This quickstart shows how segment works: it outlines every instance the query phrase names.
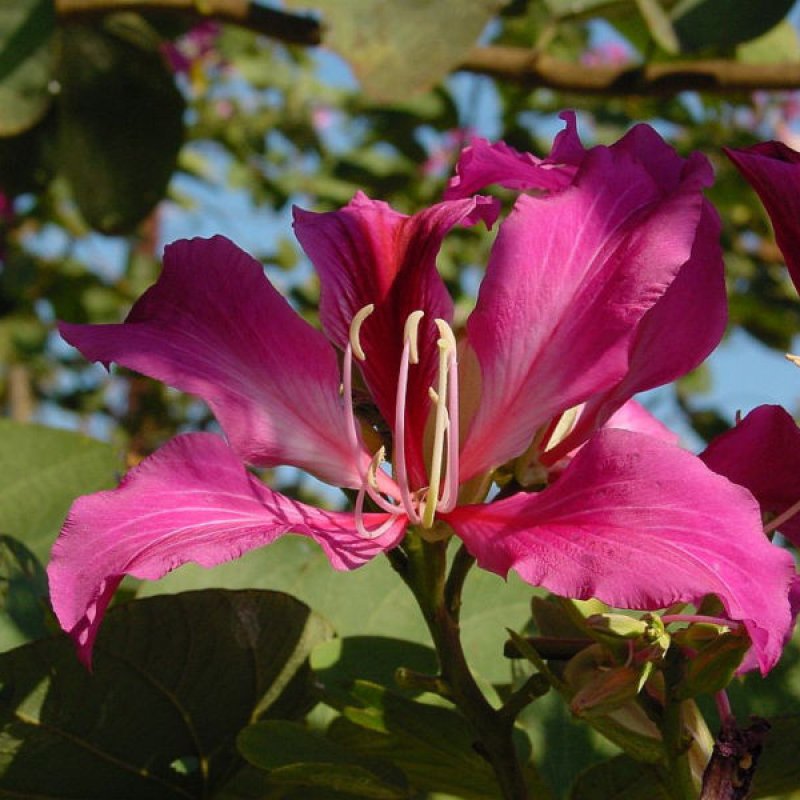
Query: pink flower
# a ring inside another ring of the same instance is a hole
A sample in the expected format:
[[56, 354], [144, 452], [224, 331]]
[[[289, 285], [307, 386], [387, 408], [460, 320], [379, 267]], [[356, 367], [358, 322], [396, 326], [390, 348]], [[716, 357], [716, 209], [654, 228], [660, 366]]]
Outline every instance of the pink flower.
[[[679, 374], [697, 363], [720, 336], [726, 315], [715, 217], [701, 196], [712, 175], [702, 156], [683, 161], [649, 129], [637, 128], [612, 148], [582, 149], [570, 117], [548, 160], [477, 142], [465, 154], [447, 200], [410, 217], [359, 194], [340, 211], [319, 214], [295, 210], [295, 233], [320, 275], [322, 333], [301, 320], [267, 280], [260, 265], [222, 237], [179, 242], [167, 248], [163, 274], [120, 325], [61, 325], [62, 335], [92, 360], [119, 363], [206, 399], [226, 434], [227, 442], [206, 433], [179, 436], [130, 473], [117, 490], [78, 498], [54, 548], [49, 571], [54, 609], [87, 663], [100, 620], [115, 587], [126, 573], [151, 580], [190, 560], [209, 567], [291, 531], [316, 539], [337, 569], [351, 569], [399, 543], [409, 525], [429, 539], [456, 534], [484, 568], [503, 574], [513, 567], [524, 579], [570, 597], [596, 596], [614, 605], [653, 609], [717, 593], [731, 618], [747, 625], [762, 671], [776, 663], [790, 620], [787, 594], [793, 571], [790, 557], [763, 537], [757, 506], [749, 493], [706, 468], [700, 460], [667, 442], [625, 430], [597, 430], [640, 387]], [[509, 176], [539, 193], [520, 196], [499, 231], [474, 311], [459, 342], [452, 327], [453, 304], [434, 263], [445, 235], [455, 224], [494, 223], [499, 205], [464, 188]], [[257, 481], [242, 465], [294, 465], [336, 485], [357, 490], [353, 513], [322, 511], [282, 496]], [[585, 442], [565, 470], [543, 493], [520, 492], [499, 502], [483, 504], [496, 467], [553, 456], [552, 450]], [[552, 436], [571, 408], [586, 404], [573, 430]]]
[[726, 149], [726, 153], [757, 192], [773, 223], [777, 243], [783, 254], [791, 277], [796, 287], [800, 288], [800, 222], [800, 154], [781, 142], [774, 141], [757, 144], [745, 149]]

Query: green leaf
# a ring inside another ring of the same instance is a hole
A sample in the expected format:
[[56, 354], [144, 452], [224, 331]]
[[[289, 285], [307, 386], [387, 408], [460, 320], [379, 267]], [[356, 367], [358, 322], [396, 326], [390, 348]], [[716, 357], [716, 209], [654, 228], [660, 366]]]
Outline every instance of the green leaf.
[[709, 47], [727, 47], [758, 38], [779, 23], [787, 15], [794, 4], [794, 0], [762, 0], [758, 3], [751, 0], [683, 0], [673, 9], [671, 17], [683, 51], [698, 50]]
[[788, 794], [800, 791], [800, 761], [797, 757], [797, 745], [800, 740], [800, 714], [769, 718], [771, 727], [764, 743], [764, 747], [757, 765], [753, 787], [753, 798], [762, 798]]
[[738, 61], [749, 63], [780, 63], [800, 60], [800, 38], [797, 30], [791, 22], [784, 20], [765, 34], [756, 39], [740, 45], [736, 49], [736, 57]]
[[590, 767], [581, 774], [571, 788], [568, 800], [670, 800], [673, 796], [655, 769], [651, 766], [639, 763], [627, 756], [622, 755]]
[[44, 116], [52, 100], [49, 88], [52, 70], [52, 55], [51, 38], [55, 23], [53, 0], [17, 0], [0, 4], [0, 41], [4, 42], [0, 55], [0, 136], [12, 136], [27, 130]]
[[107, 30], [80, 25], [68, 25], [61, 32], [61, 54], [58, 71], [62, 87], [59, 97], [59, 163], [81, 213], [89, 225], [104, 233], [122, 233], [132, 231], [164, 196], [169, 181], [176, 168], [178, 154], [183, 138], [184, 101], [158, 50], [142, 44], [147, 40], [147, 30], [123, 37]]
[[133, 602], [110, 610], [97, 640], [93, 673], [89, 674], [77, 661], [72, 644], [64, 635], [30, 644], [0, 656], [0, 786], [13, 796], [34, 797], [139, 800], [205, 796], [239, 764], [234, 745], [239, 730], [257, 717], [298, 718], [313, 704], [307, 658], [312, 647], [332, 634], [327, 623], [293, 598], [279, 593], [208, 591]]
[[6, 650], [31, 640], [44, 637], [51, 633], [49, 622], [52, 617], [48, 600], [48, 588], [46, 572], [34, 554], [19, 541], [7, 535], [0, 535], [0, 650]]
[[[267, 547], [251, 552], [240, 559], [208, 570], [188, 564], [160, 581], [144, 583], [139, 591], [142, 596], [209, 587], [240, 588], [268, 588], [288, 592], [313, 608], [322, 610], [341, 636], [376, 635], [429, 644], [430, 636], [412, 595], [384, 558], [380, 557], [353, 572], [339, 572], [333, 569], [320, 549], [306, 538], [286, 537]], [[520, 627], [527, 618], [533, 589], [511, 573], [507, 582], [491, 573], [474, 568], [467, 579], [461, 614], [462, 641], [471, 667], [486, 680], [498, 683], [509, 682], [510, 665], [502, 656], [506, 627]]]
[[488, 22], [505, 3], [500, 0], [441, 0], [435, 3], [424, 0], [288, 0], [286, 6], [305, 9], [312, 7], [321, 12], [327, 30], [323, 41], [350, 63], [366, 95], [376, 101], [385, 102], [405, 100], [409, 94], [431, 88], [457, 66], [477, 40]]
[[346, 707], [341, 718], [335, 719], [329, 730], [329, 736], [343, 747], [362, 756], [390, 761], [404, 772], [412, 785], [419, 789], [449, 793], [468, 800], [486, 800], [497, 797], [497, 785], [492, 769], [472, 748], [472, 737], [462, 716], [453, 710], [412, 701], [374, 684], [358, 681], [352, 693], [353, 702], [360, 704]]
[[349, 792], [361, 797], [382, 800], [393, 800], [409, 796], [402, 773], [383, 762], [365, 759], [359, 754], [297, 724], [275, 721], [262, 721], [245, 728], [237, 739], [239, 750], [249, 763], [269, 772], [269, 781], [274, 784], [328, 789], [332, 791]]
[[110, 487], [114, 484], [119, 461], [112, 447], [77, 433], [0, 420], [0, 531], [21, 540], [41, 560], [45, 560], [72, 501], [79, 495]]

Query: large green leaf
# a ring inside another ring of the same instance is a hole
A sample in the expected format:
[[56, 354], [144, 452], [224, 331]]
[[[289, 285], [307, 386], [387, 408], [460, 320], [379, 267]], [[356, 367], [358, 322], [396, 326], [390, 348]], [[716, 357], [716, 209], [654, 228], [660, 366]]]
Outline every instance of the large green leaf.
[[269, 772], [270, 783], [279, 785], [325, 789], [335, 792], [351, 793], [358, 797], [380, 800], [401, 800], [410, 796], [402, 773], [384, 762], [365, 758], [362, 754], [297, 724], [280, 721], [261, 721], [245, 728], [238, 737], [237, 744], [242, 755], [253, 765]]
[[[243, 588], [248, 587], [277, 589], [296, 596], [327, 617], [341, 636], [378, 635], [429, 644], [430, 637], [412, 595], [384, 558], [379, 557], [358, 570], [344, 573], [333, 570], [324, 555], [312, 541], [294, 537], [285, 537], [269, 547], [253, 552], [238, 560], [208, 570], [192, 565], [185, 566], [158, 582], [144, 584], [140, 589], [142, 596], [207, 587]], [[462, 637], [470, 666], [485, 679], [495, 682], [509, 682], [511, 668], [501, 655], [508, 627], [520, 627], [529, 615], [530, 597], [534, 590], [512, 574], [506, 582], [490, 573], [475, 568], [467, 578], [461, 615]]]
[[79, 495], [99, 490], [113, 485], [119, 462], [112, 446], [72, 432], [0, 420], [0, 531], [21, 540], [39, 559], [45, 559], [72, 501]]
[[622, 755], [593, 766], [582, 773], [573, 785], [569, 796], [570, 800], [670, 800], [673, 796], [668, 787], [664, 784], [655, 768], [650, 765], [639, 763], [627, 756]]
[[427, 0], [288, 0], [287, 6], [306, 9], [312, 7], [322, 13], [326, 29], [323, 41], [350, 63], [365, 92], [371, 99], [379, 101], [402, 101], [410, 94], [431, 88], [457, 66], [476, 41], [491, 18], [505, 3], [501, 0], [440, 0], [434, 3]]
[[0, 4], [0, 88], [0, 136], [13, 136], [29, 128], [43, 117], [52, 100], [49, 90], [52, 67], [52, 55], [51, 40], [55, 18], [52, 0], [16, 0]]
[[689, 51], [712, 47], [727, 47], [757, 38], [779, 23], [789, 12], [796, 0], [726, 0], [682, 0], [672, 11], [673, 24], [682, 48]]
[[134, 16], [131, 36], [122, 36], [108, 30], [81, 25], [68, 25], [61, 31], [58, 73], [61, 84], [59, 99], [59, 163], [82, 215], [91, 226], [104, 233], [131, 232], [165, 195], [167, 185], [177, 165], [178, 153], [183, 140], [184, 101], [159, 52], [139, 29]]
[[292, 719], [302, 716], [313, 703], [307, 657], [312, 647], [332, 635], [329, 625], [292, 597], [278, 593], [208, 591], [138, 601], [111, 609], [97, 640], [93, 674], [78, 664], [72, 645], [65, 636], [39, 641], [0, 656], [0, 722], [0, 796], [33, 797], [132, 800], [205, 797], [240, 763], [234, 745], [236, 735], [245, 725], [261, 716]]

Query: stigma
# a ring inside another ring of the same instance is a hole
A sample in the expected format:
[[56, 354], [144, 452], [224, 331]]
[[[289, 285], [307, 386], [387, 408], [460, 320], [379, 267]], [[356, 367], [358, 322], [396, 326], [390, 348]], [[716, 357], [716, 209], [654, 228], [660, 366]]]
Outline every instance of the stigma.
[[[409, 374], [420, 363], [419, 328], [424, 315], [423, 310], [414, 310], [406, 319], [402, 334], [402, 350], [398, 369], [391, 449], [391, 473], [384, 468], [386, 447], [379, 448], [363, 470], [362, 481], [355, 503], [356, 528], [364, 538], [376, 538], [391, 527], [397, 516], [404, 515], [412, 525], [422, 526], [423, 531], [433, 532], [437, 514], [450, 511], [456, 506], [459, 483], [459, 412], [457, 344], [452, 328], [446, 321], [439, 318], [433, 320], [438, 332], [436, 343], [438, 364], [436, 385], [428, 387], [433, 425], [433, 432], [429, 462], [426, 466], [428, 485], [419, 487], [411, 487], [406, 454]], [[344, 355], [342, 387], [348, 440], [355, 453], [362, 453], [361, 437], [353, 408], [353, 360], [364, 362], [367, 357], [362, 344], [362, 327], [374, 310], [374, 304], [367, 304], [353, 316]], [[364, 520], [364, 504], [367, 497], [380, 509], [391, 514], [390, 518], [376, 529], [368, 530]]]

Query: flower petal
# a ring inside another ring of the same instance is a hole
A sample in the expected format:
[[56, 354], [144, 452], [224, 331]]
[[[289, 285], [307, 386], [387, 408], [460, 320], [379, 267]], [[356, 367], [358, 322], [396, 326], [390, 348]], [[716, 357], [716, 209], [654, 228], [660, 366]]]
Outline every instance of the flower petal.
[[360, 340], [367, 359], [359, 367], [385, 421], [393, 427], [397, 384], [406, 318], [416, 309], [426, 312], [419, 331], [420, 363], [409, 372], [406, 450], [411, 474], [417, 482], [426, 483], [421, 446], [430, 407], [428, 388], [436, 385], [438, 359], [436, 318], [452, 320], [452, 301], [436, 268], [436, 259], [445, 234], [456, 224], [471, 224], [481, 219], [491, 226], [499, 213], [497, 201], [480, 197], [438, 204], [410, 217], [395, 211], [387, 204], [359, 193], [344, 209], [319, 214], [295, 208], [295, 233], [319, 274], [321, 283], [320, 315], [323, 327], [332, 341], [344, 350], [353, 318], [362, 307], [374, 303], [375, 310], [362, 326]]
[[720, 221], [713, 207], [706, 200], [691, 255], [665, 293], [643, 317], [631, 345], [628, 370], [620, 382], [606, 391], [595, 394], [587, 402], [575, 427], [559, 445], [542, 458], [544, 463], [553, 463], [586, 440], [592, 432], [608, 422], [614, 413], [636, 394], [668, 383], [685, 374], [704, 361], [720, 341], [727, 323], [727, 302], [722, 254], [719, 242]]
[[59, 325], [62, 336], [91, 360], [118, 363], [203, 398], [212, 409], [236, 453], [248, 463], [264, 466], [286, 464], [300, 467], [337, 486], [359, 487], [368, 457], [364, 452], [359, 466], [347, 438], [344, 412], [339, 390], [341, 378], [335, 352], [323, 335], [302, 319], [266, 279], [261, 265], [224, 237], [178, 241], [166, 248], [162, 276], [137, 302], [123, 325]]
[[758, 144], [746, 149], [725, 149], [726, 153], [757, 192], [773, 223], [777, 243], [783, 254], [793, 282], [800, 292], [800, 154], [777, 140]]
[[[764, 405], [755, 409], [729, 431], [715, 438], [700, 456], [709, 468], [748, 489], [754, 496], [764, 512], [778, 516], [800, 501], [800, 430], [794, 420], [781, 406]], [[788, 539], [800, 548], [800, 515], [796, 515], [781, 525], [778, 530]]]
[[[468, 429], [461, 462], [463, 480], [518, 456], [529, 444], [537, 427], [564, 410], [614, 386], [627, 374], [630, 350], [644, 316], [665, 293], [692, 254], [704, 205], [701, 190], [712, 178], [708, 162], [697, 153], [685, 162], [657, 137], [651, 166], [642, 166], [639, 137], [632, 137], [627, 147], [591, 149], [585, 157], [572, 186], [547, 197], [521, 196], [500, 229], [475, 309], [467, 324], [467, 336], [480, 368], [480, 405]], [[672, 183], [666, 161], [673, 158]]]
[[[335, 568], [349, 571], [395, 545], [405, 530], [402, 517], [379, 538], [365, 539], [356, 532], [352, 514], [322, 511], [271, 491], [247, 471], [233, 452], [218, 435], [203, 433], [178, 436], [130, 472], [117, 489], [81, 497], [75, 502], [54, 548], [48, 570], [53, 607], [62, 627], [75, 639], [82, 660], [88, 664], [101, 617], [124, 574], [153, 581], [188, 561], [208, 567], [239, 557], [246, 551], [268, 544], [288, 531], [309, 536], [319, 543]], [[389, 519], [385, 514], [365, 515], [365, 522], [372, 530]]]
[[641, 433], [654, 437], [666, 443], [678, 446], [680, 439], [679, 435], [665, 425], [636, 400], [629, 400], [620, 407], [605, 423], [605, 427], [620, 429]]
[[577, 133], [575, 116], [573, 112], [565, 112], [560, 116], [566, 121], [566, 128], [555, 137], [551, 154], [544, 159], [517, 150], [501, 141], [492, 144], [479, 137], [473, 138], [470, 145], [463, 150], [455, 169], [456, 175], [450, 180], [444, 196], [449, 200], [467, 197], [493, 184], [520, 191], [531, 190], [557, 191], [571, 184], [577, 168], [585, 153]]
[[699, 602], [705, 594], [718, 595], [731, 619], [743, 621], [750, 635], [763, 673], [777, 663], [791, 619], [788, 596], [795, 572], [790, 554], [771, 544], [762, 531], [757, 507], [750, 493], [710, 471], [692, 454], [648, 436], [620, 430], [602, 430], [583, 447], [557, 482], [540, 494], [520, 494], [489, 505], [460, 507], [444, 517], [483, 567], [504, 576], [512, 567], [525, 581], [564, 596], [583, 599], [595, 597], [617, 607], [653, 610], [679, 602]]

